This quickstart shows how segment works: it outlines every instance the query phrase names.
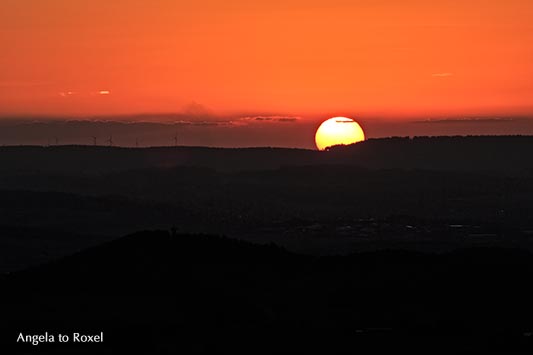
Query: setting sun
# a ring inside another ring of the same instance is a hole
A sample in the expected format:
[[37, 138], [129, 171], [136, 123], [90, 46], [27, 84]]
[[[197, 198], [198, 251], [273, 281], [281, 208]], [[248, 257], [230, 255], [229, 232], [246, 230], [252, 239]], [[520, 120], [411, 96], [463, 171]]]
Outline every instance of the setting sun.
[[343, 144], [346, 145], [351, 144], [365, 140], [365, 135], [360, 125], [352, 119], [344, 117], [333, 117], [323, 122], [316, 131], [315, 139], [316, 145], [319, 150], [323, 150], [331, 146]]

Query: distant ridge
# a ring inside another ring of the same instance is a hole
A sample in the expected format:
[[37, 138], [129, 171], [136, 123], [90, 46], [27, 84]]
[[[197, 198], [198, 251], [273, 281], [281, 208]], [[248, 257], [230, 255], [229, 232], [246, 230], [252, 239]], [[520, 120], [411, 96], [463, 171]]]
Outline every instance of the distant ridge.
[[39, 146], [8, 146], [0, 147], [0, 172], [12, 174], [37, 173], [106, 173], [154, 167], [193, 166], [210, 168], [222, 171], [277, 169], [286, 166], [322, 165], [329, 164], [354, 165], [364, 168], [377, 169], [408, 169], [498, 172], [505, 173], [518, 173], [531, 172], [533, 165], [527, 153], [533, 151], [533, 136], [443, 136], [441, 137], [397, 137], [372, 139], [353, 145], [332, 147], [326, 152], [302, 149], [261, 147], [243, 148], [177, 147], [164, 147], [132, 148], [72, 145], [43, 147]]
[[0, 147], [0, 172], [18, 173], [106, 173], [155, 167], [192, 166], [212, 168], [223, 171], [257, 169], [274, 169], [286, 165], [310, 165], [316, 161], [316, 151], [293, 148], [273, 148], [267, 147], [235, 148], [189, 147], [188, 146], [132, 148], [101, 146], [67, 145], [63, 146], [8, 146]]
[[397, 168], [404, 169], [474, 171], [512, 173], [532, 172], [533, 164], [528, 153], [533, 151], [533, 136], [440, 136], [438, 137], [395, 137], [383, 139], [370, 139], [362, 143], [344, 147], [340, 146], [330, 148], [334, 160], [353, 163], [368, 168], [391, 169]]

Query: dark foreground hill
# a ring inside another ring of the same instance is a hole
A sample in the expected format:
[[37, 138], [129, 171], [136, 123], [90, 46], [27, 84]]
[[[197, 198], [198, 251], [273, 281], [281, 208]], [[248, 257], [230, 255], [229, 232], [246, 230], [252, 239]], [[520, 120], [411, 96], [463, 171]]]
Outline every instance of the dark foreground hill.
[[[432, 353], [438, 350], [499, 350], [509, 352], [533, 350], [533, 288], [530, 281], [533, 277], [533, 258], [528, 252], [512, 249], [482, 248], [461, 250], [443, 254], [390, 251], [354, 254], [348, 256], [314, 257], [290, 253], [273, 245], [257, 245], [225, 238], [200, 235], [172, 235], [166, 232], [142, 232], [95, 247], [50, 264], [6, 276], [1, 279], [0, 310], [2, 317], [2, 345], [20, 351], [117, 354], [129, 349], [152, 354], [212, 350], [236, 352], [320, 351], [417, 348]], [[14, 343], [18, 333], [40, 334], [77, 332], [94, 333], [105, 332], [105, 341], [101, 344], [43, 344], [36, 346]]]

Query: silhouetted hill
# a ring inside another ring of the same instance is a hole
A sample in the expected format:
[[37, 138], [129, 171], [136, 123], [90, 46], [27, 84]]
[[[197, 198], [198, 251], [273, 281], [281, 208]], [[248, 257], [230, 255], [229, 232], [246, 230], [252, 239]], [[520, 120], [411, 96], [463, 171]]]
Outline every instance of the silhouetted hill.
[[533, 164], [526, 153], [533, 150], [533, 136], [444, 136], [442, 137], [400, 137], [384, 139], [370, 139], [360, 144], [345, 146], [332, 147], [329, 152], [333, 155], [332, 159], [352, 163], [369, 168], [443, 170], [466, 171], [489, 171], [510, 174], [532, 172]]
[[316, 160], [317, 152], [309, 150], [281, 148], [253, 148], [239, 149], [196, 147], [170, 147], [130, 148], [95, 146], [52, 146], [48, 147], [30, 146], [9, 146], [0, 148], [0, 172], [7, 173], [45, 173], [84, 174], [105, 173], [153, 167], [192, 166], [207, 167], [223, 171], [240, 170], [274, 169], [284, 165], [300, 165], [311, 164]]
[[87, 174], [116, 172], [121, 171], [154, 167], [191, 166], [205, 167], [223, 171], [276, 169], [285, 166], [334, 164], [355, 165], [360, 167], [386, 169], [394, 168], [411, 169], [473, 171], [490, 171], [511, 174], [526, 172], [531, 173], [533, 166], [526, 153], [533, 150], [533, 136], [459, 136], [457, 137], [426, 137], [370, 139], [364, 142], [349, 146], [332, 147], [328, 153], [301, 149], [269, 148], [247, 148], [231, 149], [196, 147], [174, 147], [128, 148], [93, 146], [52, 146], [48, 147], [28, 146], [14, 146], [0, 147], [0, 172], [7, 174], [36, 173]]
[[[48, 229], [43, 227], [44, 222], [40, 228], [24, 226], [10, 226], [0, 225], [0, 273], [10, 272], [24, 269], [32, 265], [38, 265], [60, 257], [72, 254], [82, 249], [99, 244], [113, 238], [108, 235], [102, 235], [90, 234], [86, 229], [78, 233], [55, 229]], [[10, 221], [15, 225], [17, 221]]]
[[[386, 251], [330, 257], [315, 257], [293, 254], [273, 245], [261, 246], [219, 237], [196, 235], [172, 235], [165, 232], [142, 232], [95, 247], [53, 263], [1, 278], [0, 309], [3, 321], [2, 342], [11, 342], [21, 329], [31, 328], [33, 332], [59, 330], [105, 331], [106, 343], [85, 347], [87, 352], [122, 353], [128, 348], [156, 354], [180, 351], [279, 351], [283, 350], [320, 351], [417, 348], [427, 350], [503, 350], [507, 352], [532, 350], [533, 306], [530, 301], [533, 296], [533, 289], [529, 281], [533, 276], [533, 259], [529, 253], [513, 249], [481, 248], [460, 250], [439, 255], [399, 251]], [[80, 351], [75, 345], [57, 345], [53, 348], [43, 345], [39, 350]], [[17, 348], [31, 350], [31, 344]]]
[[[21, 242], [23, 237], [0, 231], [0, 270], [11, 270], [15, 258], [21, 266], [35, 259], [46, 260], [56, 254], [53, 249], [76, 250], [87, 246], [87, 238], [80, 235], [105, 236], [123, 235], [146, 229], [165, 229], [176, 226], [180, 232], [222, 234], [254, 241], [273, 241], [294, 251], [318, 254], [347, 253], [356, 250], [370, 250], [390, 248], [431, 251], [446, 250], [473, 245], [494, 245], [520, 247], [533, 251], [533, 176], [504, 176], [489, 173], [392, 169], [386, 170], [372, 170], [350, 165], [311, 165], [258, 171], [222, 172], [208, 168], [180, 166], [167, 168], [149, 168], [98, 175], [25, 174], [17, 176], [0, 175], [0, 226], [53, 230]], [[61, 242], [55, 237], [56, 231], [61, 231], [65, 237]], [[66, 243], [68, 234], [72, 241]]]
[[[342, 349], [400, 347], [435, 349], [531, 350], [533, 322], [532, 289], [528, 281], [533, 275], [533, 175], [527, 152], [533, 148], [533, 137], [440, 137], [379, 139], [322, 152], [290, 149], [223, 149], [180, 147], [135, 149], [73, 146], [0, 148], [0, 271], [1, 338], [11, 344], [15, 332], [74, 331], [106, 331], [106, 344], [86, 349], [86, 353], [124, 353], [124, 347], [149, 353], [173, 353], [183, 350], [269, 351], [290, 350], [329, 352]], [[113, 237], [137, 230], [167, 229], [174, 225], [174, 236], [164, 232], [141, 232], [113, 241]], [[61, 345], [47, 350], [79, 353], [80, 349]], [[222, 233], [241, 240], [209, 236]]]

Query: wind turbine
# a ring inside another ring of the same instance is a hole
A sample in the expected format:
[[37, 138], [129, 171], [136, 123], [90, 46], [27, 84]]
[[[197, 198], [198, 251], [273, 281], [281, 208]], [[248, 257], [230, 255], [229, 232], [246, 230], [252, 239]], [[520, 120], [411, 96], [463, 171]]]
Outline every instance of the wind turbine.
[[92, 136], [93, 141], [93, 145], [96, 146], [97, 144], [97, 137], [96, 136]]
[[175, 146], [178, 146], [178, 137], [177, 130], [173, 138]]
[[111, 134], [110, 137], [108, 140], [105, 141], [110, 144], [109, 145], [109, 146], [113, 146], [113, 138]]

